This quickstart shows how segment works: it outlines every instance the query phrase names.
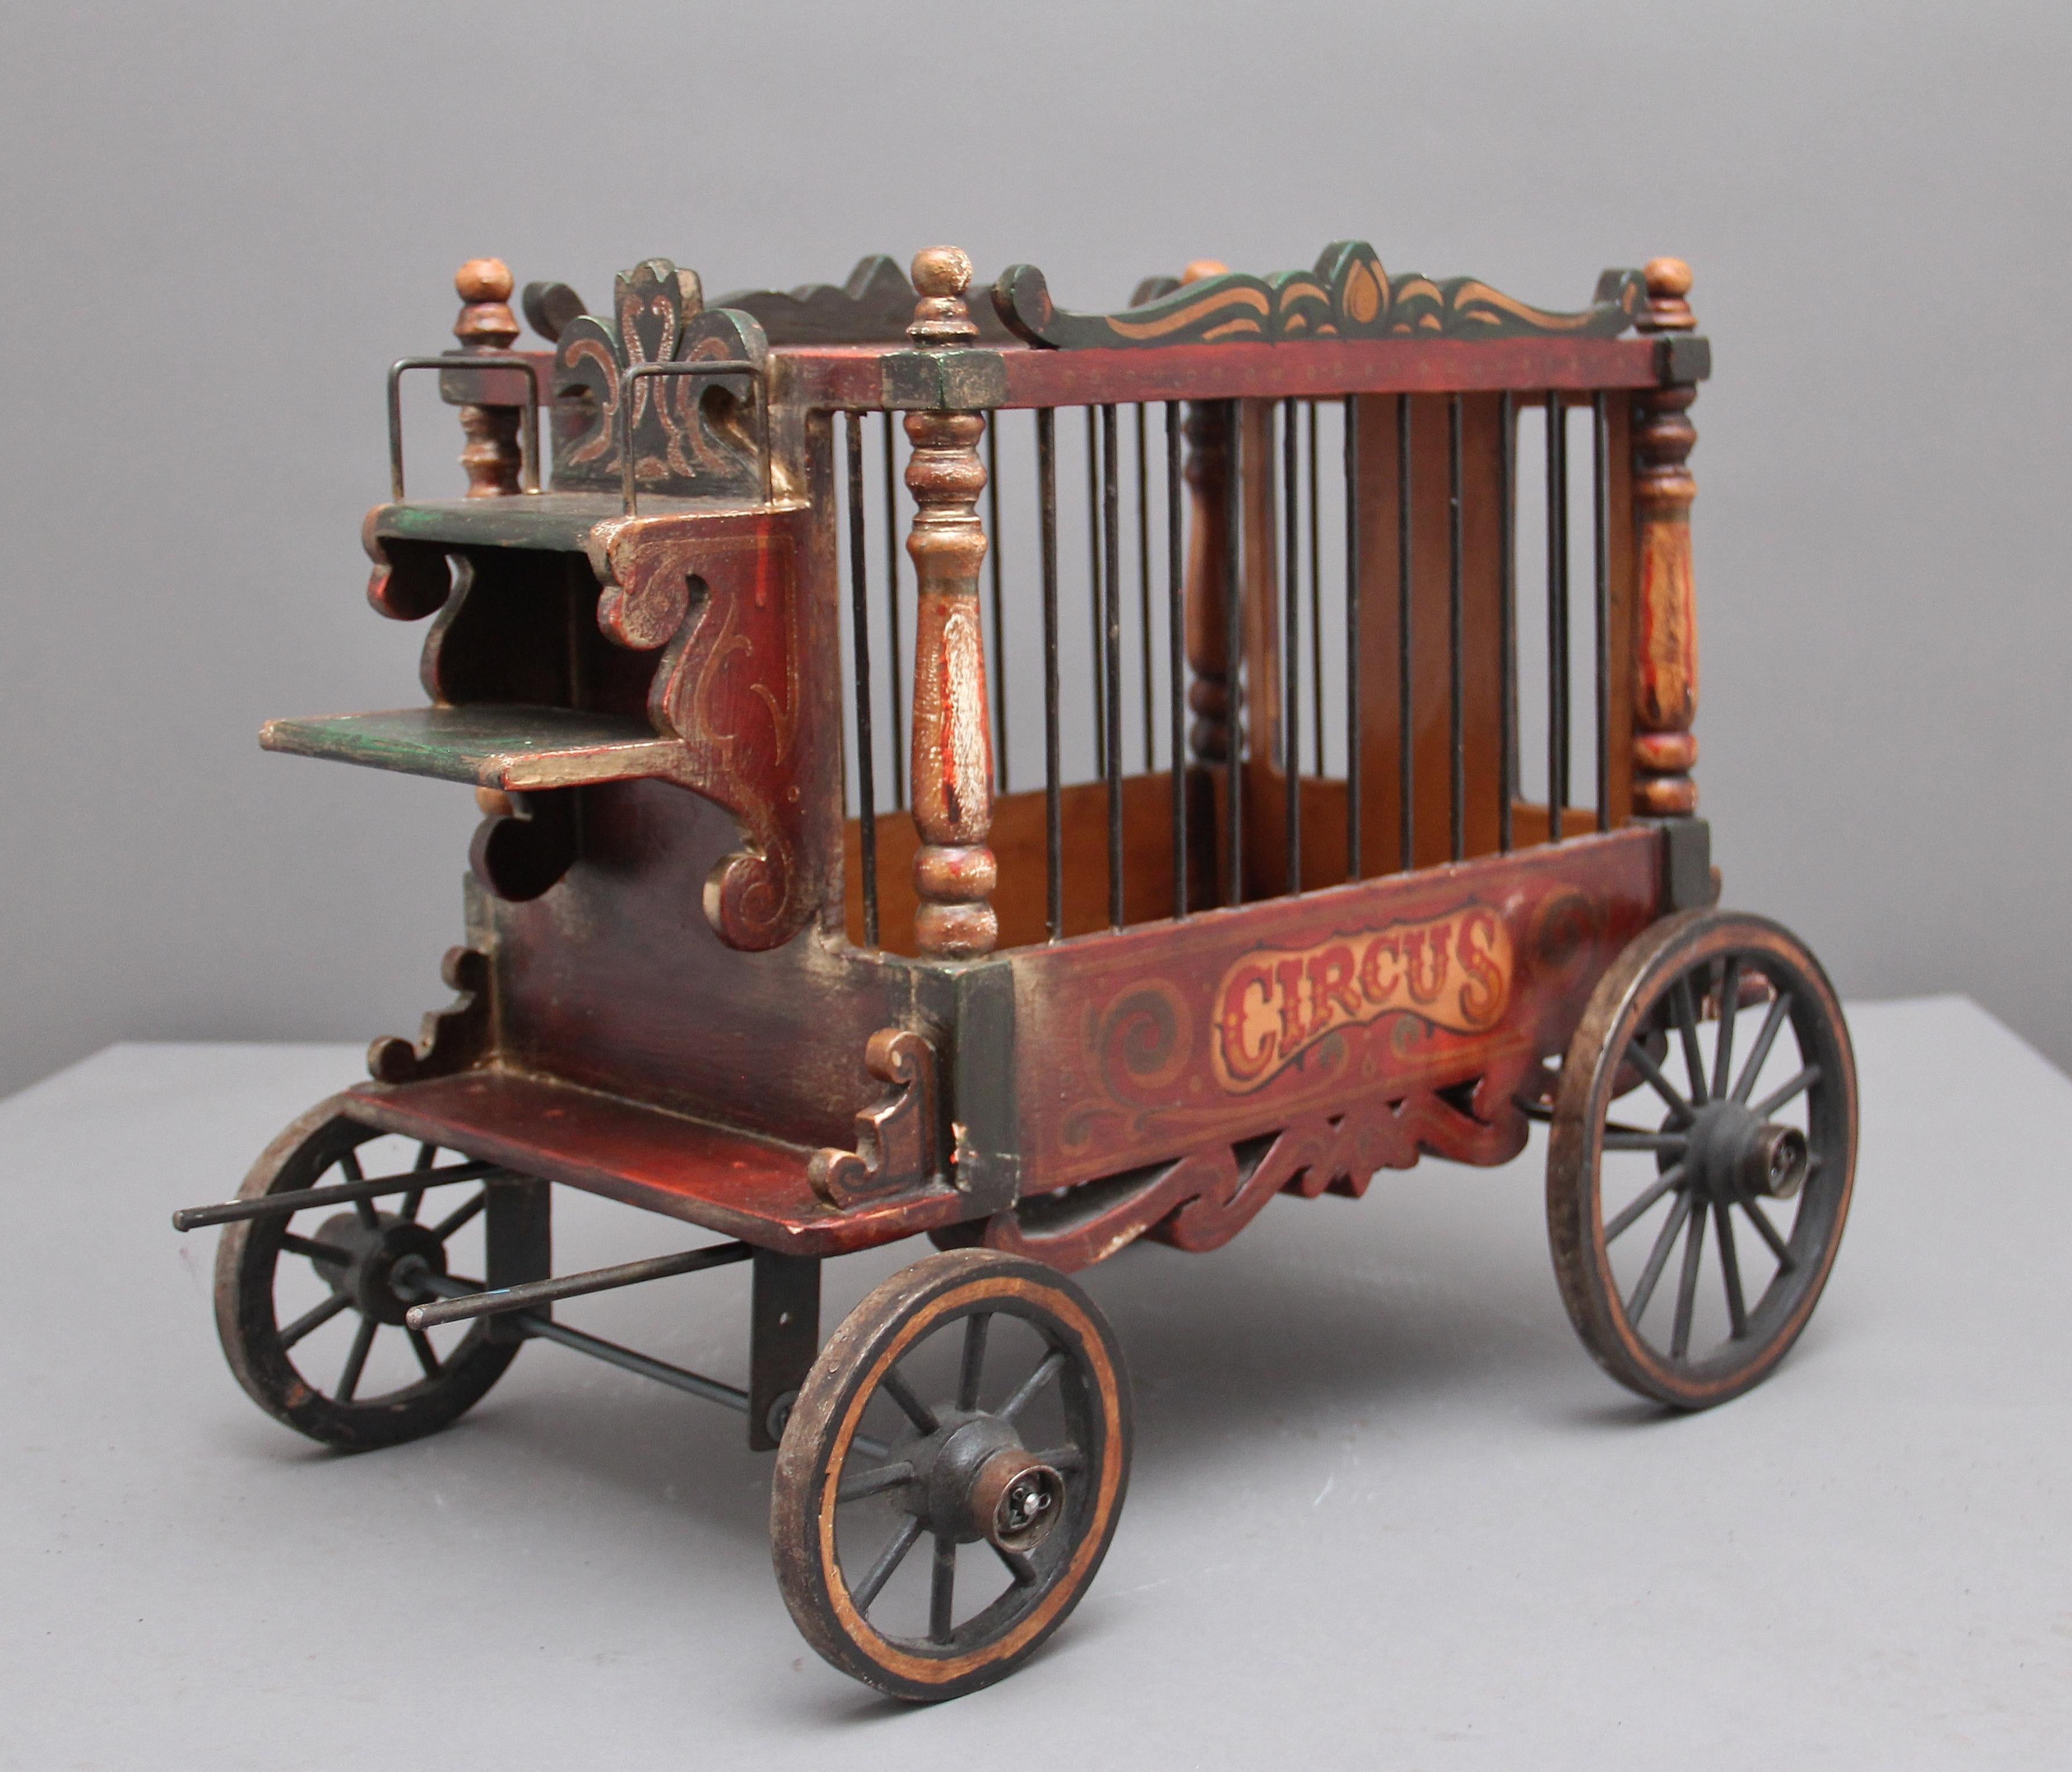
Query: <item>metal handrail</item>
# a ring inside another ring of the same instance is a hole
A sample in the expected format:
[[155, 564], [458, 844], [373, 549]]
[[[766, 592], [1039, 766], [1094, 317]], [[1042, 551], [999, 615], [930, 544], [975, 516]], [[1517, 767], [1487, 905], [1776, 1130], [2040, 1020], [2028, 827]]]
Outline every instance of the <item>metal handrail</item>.
[[405, 358], [393, 363], [388, 374], [387, 396], [393, 502], [401, 503], [405, 499], [400, 384], [402, 375], [410, 370], [433, 368], [446, 370], [513, 368], [526, 372], [528, 377], [528, 396], [524, 404], [524, 425], [521, 441], [521, 487], [526, 494], [540, 492], [539, 410], [542, 401], [539, 365], [520, 353], [454, 353]]
[[771, 495], [770, 431], [767, 393], [758, 364], [745, 360], [706, 360], [642, 364], [630, 366], [621, 376], [619, 407], [624, 420], [624, 437], [621, 446], [623, 512], [628, 516], [638, 516], [638, 489], [633, 444], [634, 421], [631, 388], [636, 380], [676, 376], [744, 375], [750, 380], [757, 417], [763, 498], [767, 503]]

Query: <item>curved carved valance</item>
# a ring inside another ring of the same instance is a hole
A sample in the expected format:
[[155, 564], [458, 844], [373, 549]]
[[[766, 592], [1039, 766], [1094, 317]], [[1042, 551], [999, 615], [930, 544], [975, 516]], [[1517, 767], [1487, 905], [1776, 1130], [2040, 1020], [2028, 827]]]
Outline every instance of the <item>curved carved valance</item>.
[[1035, 265], [1013, 265], [1001, 275], [993, 290], [993, 306], [1007, 327], [1032, 345], [1050, 348], [1141, 347], [1232, 341], [1259, 342], [1401, 336], [1490, 339], [1531, 336], [1610, 337], [1630, 327], [1646, 305], [1646, 283], [1638, 270], [1608, 270], [1601, 277], [1593, 305], [1577, 312], [1536, 309], [1470, 278], [1435, 281], [1412, 273], [1391, 278], [1370, 245], [1342, 241], [1326, 247], [1313, 269], [1257, 276], [1227, 271], [1186, 284], [1153, 283], [1140, 290], [1140, 303], [1116, 315], [1081, 314], [1054, 307], [1043, 274]]

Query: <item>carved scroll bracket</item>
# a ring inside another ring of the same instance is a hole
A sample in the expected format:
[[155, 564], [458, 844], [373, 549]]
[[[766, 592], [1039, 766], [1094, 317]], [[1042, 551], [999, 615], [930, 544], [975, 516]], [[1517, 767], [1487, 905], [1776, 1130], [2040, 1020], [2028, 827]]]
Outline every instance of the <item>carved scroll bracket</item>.
[[843, 1207], [887, 1194], [918, 1188], [941, 1179], [935, 1052], [927, 1039], [910, 1030], [886, 1027], [872, 1035], [865, 1049], [865, 1063], [870, 1075], [897, 1091], [890, 1099], [856, 1116], [857, 1149], [853, 1153], [828, 1147], [814, 1153], [808, 1178], [816, 1194], [829, 1206]]
[[746, 952], [773, 949], [796, 936], [816, 910], [802, 852], [816, 784], [805, 778], [820, 755], [800, 731], [804, 683], [796, 583], [800, 515], [789, 512], [732, 518], [655, 518], [600, 524], [592, 535], [591, 561], [602, 585], [598, 623], [609, 639], [636, 651], [665, 647], [649, 691], [648, 714], [657, 733], [678, 741], [681, 750], [666, 778], [722, 806], [742, 824], [748, 842], [717, 863], [704, 890], [704, 911], [722, 941]]
[[444, 982], [458, 994], [450, 1008], [426, 1014], [417, 1043], [399, 1036], [379, 1037], [370, 1044], [367, 1060], [370, 1076], [380, 1083], [405, 1083], [451, 1074], [469, 1068], [488, 1050], [491, 1030], [489, 960], [484, 952], [458, 945], [447, 950], [440, 968]]

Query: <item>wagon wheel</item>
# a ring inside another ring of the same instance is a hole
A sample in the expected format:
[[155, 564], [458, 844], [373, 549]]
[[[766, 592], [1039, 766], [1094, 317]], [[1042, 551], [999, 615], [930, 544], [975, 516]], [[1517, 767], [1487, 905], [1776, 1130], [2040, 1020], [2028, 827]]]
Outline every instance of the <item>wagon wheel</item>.
[[[1598, 985], [1563, 1063], [1550, 1129], [1548, 1186], [1550, 1239], [1563, 1297], [1578, 1332], [1601, 1365], [1636, 1392], [1677, 1408], [1699, 1408], [1726, 1400], [1760, 1382], [1780, 1361], [1808, 1319], [1833, 1264], [1851, 1196], [1857, 1125], [1853, 1056], [1838, 1000], [1817, 960], [1785, 929], [1760, 918], [1704, 908], [1665, 919], [1632, 943]], [[1647, 1087], [1614, 1108], [1617, 1084], [1638, 1070]], [[1650, 1051], [1646, 1033], [1662, 1026], [1671, 1034], [1666, 1057]]]
[[1027, 1658], [1063, 1621], [1087, 1589], [1109, 1546], [1126, 1489], [1131, 1440], [1131, 1402], [1118, 1346], [1100, 1313], [1075, 1285], [1038, 1262], [974, 1249], [933, 1255], [895, 1275], [865, 1298], [828, 1342], [802, 1388], [783, 1437], [775, 1474], [771, 1528], [779, 1584], [796, 1622], [815, 1648], [836, 1667], [893, 1696], [913, 1700], [950, 1698], [1001, 1679]]
[[[248, 1219], [226, 1227], [218, 1247], [215, 1289], [218, 1330], [231, 1368], [249, 1395], [274, 1418], [327, 1445], [352, 1451], [407, 1441], [450, 1424], [485, 1394], [514, 1357], [517, 1342], [494, 1338], [488, 1323], [425, 1334], [404, 1326], [404, 1311], [427, 1295], [410, 1285], [414, 1271], [443, 1273], [469, 1237], [477, 1239], [491, 1191], [482, 1184], [438, 1184], [437, 1147], [384, 1139], [401, 1153], [401, 1169], [426, 1172], [426, 1187], [376, 1200]], [[364, 1178], [360, 1149], [384, 1135], [337, 1113], [328, 1103], [289, 1128], [260, 1160], [239, 1192], [240, 1198]]]

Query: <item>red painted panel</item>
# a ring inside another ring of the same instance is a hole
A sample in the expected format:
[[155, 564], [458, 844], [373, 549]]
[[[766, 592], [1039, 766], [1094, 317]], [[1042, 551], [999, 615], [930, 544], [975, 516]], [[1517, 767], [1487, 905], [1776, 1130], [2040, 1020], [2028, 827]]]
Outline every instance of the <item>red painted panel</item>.
[[[1563, 1050], [1598, 976], [1659, 911], [1659, 838], [1639, 827], [1548, 847], [1219, 911], [1015, 955], [1018, 1054], [1026, 1194], [1280, 1133], [1306, 1116], [1339, 1115], [1359, 1103], [1431, 1104], [1412, 1132], [1414, 1145], [1472, 1161], [1503, 1161], [1523, 1145], [1524, 1120], [1510, 1099], [1536, 1063]], [[1474, 1083], [1470, 1100], [1437, 1095]]]

